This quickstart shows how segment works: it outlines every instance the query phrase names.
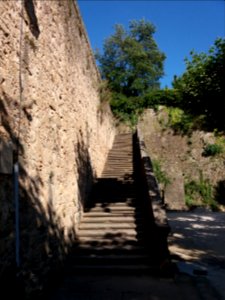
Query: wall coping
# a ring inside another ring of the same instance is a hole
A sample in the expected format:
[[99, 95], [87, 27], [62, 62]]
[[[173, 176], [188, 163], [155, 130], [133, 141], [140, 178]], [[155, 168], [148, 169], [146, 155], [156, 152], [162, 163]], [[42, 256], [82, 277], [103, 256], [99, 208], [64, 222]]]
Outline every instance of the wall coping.
[[83, 32], [87, 46], [90, 52], [91, 57], [93, 62], [94, 67], [95, 67], [99, 82], [100, 80], [101, 82], [101, 76], [98, 68], [96, 62], [91, 45], [90, 40], [89, 40], [86, 28], [82, 18], [77, 0], [73, 0], [74, 7], [78, 18], [79, 23], [83, 31]]
[[147, 152], [143, 136], [141, 130], [137, 126], [137, 138], [139, 146], [140, 152], [141, 163], [143, 168], [144, 174], [146, 180], [147, 186], [147, 192], [149, 199], [151, 203], [154, 220], [155, 225], [160, 228], [164, 228], [169, 234], [170, 228], [170, 226], [169, 226], [165, 208], [163, 202], [163, 201], [160, 195], [159, 186], [154, 174], [151, 160]]

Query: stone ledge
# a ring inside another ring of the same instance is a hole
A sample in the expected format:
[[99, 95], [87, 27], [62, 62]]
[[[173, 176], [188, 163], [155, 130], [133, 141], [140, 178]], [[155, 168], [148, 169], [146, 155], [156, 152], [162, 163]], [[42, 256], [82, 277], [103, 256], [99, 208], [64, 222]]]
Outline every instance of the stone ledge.
[[140, 129], [137, 130], [134, 136], [134, 153], [135, 155], [134, 160], [135, 164], [135, 175], [139, 186], [140, 192], [140, 196], [144, 202], [144, 206], [146, 210], [146, 221], [147, 243], [150, 245], [154, 245], [155, 249], [156, 249], [155, 258], [159, 263], [160, 271], [167, 273], [171, 266], [169, 257], [168, 240], [168, 235], [170, 231], [170, 227], [167, 220], [166, 211], [162, 199], [160, 195], [158, 184], [153, 172], [153, 169], [150, 157], [147, 153], [145, 145]]
[[169, 233], [170, 229], [167, 218], [166, 213], [162, 199], [160, 195], [159, 187], [153, 171], [153, 168], [151, 160], [148, 154], [147, 155], [146, 147], [140, 130], [138, 127], [137, 132], [137, 141], [139, 145], [140, 153], [140, 161], [143, 173], [143, 175], [145, 178], [147, 186], [147, 190], [148, 196], [151, 202], [152, 209], [154, 220], [154, 222], [156, 226], [164, 228], [168, 230]]

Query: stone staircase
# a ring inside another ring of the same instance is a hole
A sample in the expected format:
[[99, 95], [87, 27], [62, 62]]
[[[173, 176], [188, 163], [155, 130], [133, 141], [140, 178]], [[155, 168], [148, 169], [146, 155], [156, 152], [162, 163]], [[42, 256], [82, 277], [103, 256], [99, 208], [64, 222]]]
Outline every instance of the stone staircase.
[[137, 193], [137, 187], [134, 182], [132, 133], [121, 134], [116, 136], [113, 146], [110, 152], [101, 178], [99, 178], [94, 186], [90, 205], [85, 210], [79, 229], [77, 242], [67, 262], [65, 271], [67, 275], [72, 274], [100, 274], [104, 273], [113, 274], [129, 274], [133, 272], [136, 274], [140, 274], [152, 272], [156, 267], [153, 255], [151, 249], [145, 241], [145, 233], [144, 211], [142, 202]]

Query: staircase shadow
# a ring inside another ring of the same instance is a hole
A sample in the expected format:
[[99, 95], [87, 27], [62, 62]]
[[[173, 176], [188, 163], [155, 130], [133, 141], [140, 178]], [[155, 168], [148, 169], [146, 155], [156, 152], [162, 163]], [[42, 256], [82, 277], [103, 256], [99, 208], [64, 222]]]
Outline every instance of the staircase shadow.
[[154, 230], [154, 222], [146, 208], [146, 201], [142, 183], [139, 177], [139, 168], [136, 151], [135, 143], [131, 134], [118, 138], [109, 154], [103, 173], [102, 177], [96, 179], [89, 199], [86, 204], [78, 233], [76, 242], [67, 261], [65, 270], [66, 274], [103, 274], [131, 274], [135, 275], [140, 274], [148, 274], [152, 276], [159, 276], [159, 255], [151, 236]]
[[123, 202], [130, 206], [133, 206], [134, 193], [133, 188], [133, 183], [132, 179], [133, 175], [131, 175], [127, 174], [125, 177], [129, 179], [123, 180], [119, 180], [118, 178], [98, 178], [95, 183], [92, 190], [91, 196], [91, 200], [88, 205], [88, 206], [85, 207], [85, 211], [89, 211], [98, 204], [99, 205], [104, 208], [109, 208], [110, 204], [115, 203]]

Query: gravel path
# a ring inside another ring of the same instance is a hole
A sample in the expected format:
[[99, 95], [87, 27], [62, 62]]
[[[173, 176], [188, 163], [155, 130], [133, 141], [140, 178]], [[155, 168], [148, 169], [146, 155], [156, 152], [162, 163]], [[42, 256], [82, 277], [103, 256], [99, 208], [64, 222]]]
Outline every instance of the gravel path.
[[181, 272], [187, 273], [190, 275], [199, 277], [204, 276], [219, 295], [219, 299], [225, 300], [225, 212], [211, 212], [199, 209], [193, 212], [168, 212], [167, 214], [170, 226], [171, 226], [171, 233], [169, 237], [169, 248], [173, 258]]

